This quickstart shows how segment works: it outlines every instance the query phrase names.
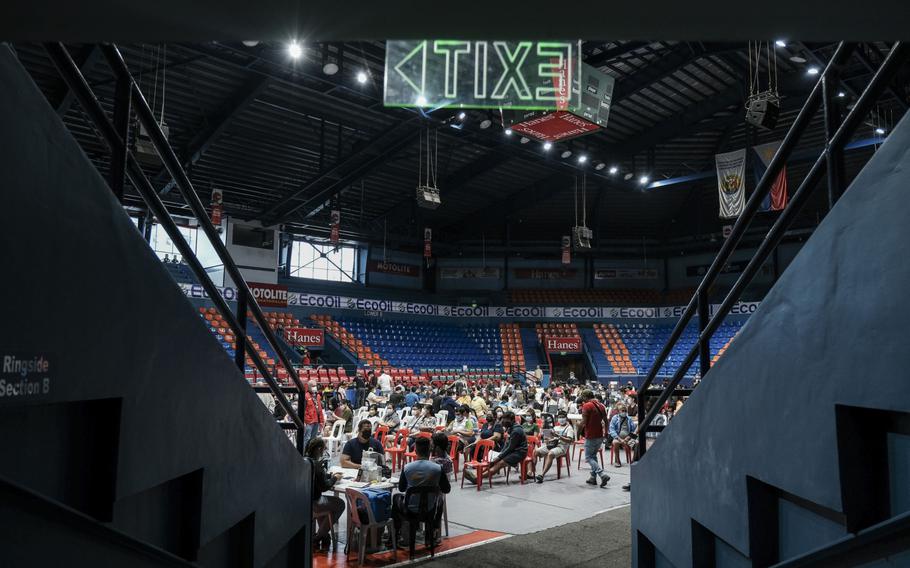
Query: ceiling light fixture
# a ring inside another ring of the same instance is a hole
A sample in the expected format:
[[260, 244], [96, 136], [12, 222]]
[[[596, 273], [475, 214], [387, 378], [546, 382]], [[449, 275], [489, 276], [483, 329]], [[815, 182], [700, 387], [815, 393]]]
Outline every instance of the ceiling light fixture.
[[798, 55], [794, 55], [790, 57], [790, 62], [801, 64], [806, 63], [807, 59], [803, 57]]
[[617, 166], [611, 166], [609, 170], [610, 175], [614, 175], [618, 173], [619, 169]]
[[529, 138], [525, 137], [523, 137], [520, 139], [520, 143], [523, 144], [525, 144], [529, 142], [530, 141]]
[[640, 177], [639, 181], [641, 185], [646, 185], [650, 181], [648, 176], [646, 175], [644, 175]]
[[463, 121], [466, 117], [466, 113], [463, 111], [458, 114], [458, 119]]
[[878, 135], [883, 135], [886, 133], [886, 129], [882, 127], [877, 127], [874, 132]]
[[775, 45], [778, 47], [783, 48], [785, 48], [787, 45], [786, 41], [782, 39], [779, 39], [775, 41]]
[[294, 41], [288, 45], [287, 48], [288, 55], [293, 59], [299, 59], [303, 54], [303, 49], [301, 45], [296, 41]]
[[512, 135], [512, 131], [511, 128], [507, 128], [504, 130], [504, 134], [508, 136], [510, 136]]
[[603, 170], [606, 166], [606, 164], [602, 162], [600, 163], [598, 163], [595, 167], [596, 170]]
[[543, 146], [543, 148], [545, 151], [549, 151], [552, 147], [552, 143], [550, 142], [545, 142]]
[[820, 72], [819, 68], [815, 66], [812, 66], [807, 69], [807, 74], [811, 76], [818, 75]]
[[367, 74], [363, 71], [359, 71], [356, 76], [357, 83], [364, 84], [367, 82], [368, 78]]
[[337, 74], [339, 70], [338, 64], [330, 61], [326, 63], [323, 67], [323, 71], [325, 75], [331, 76]]
[[481, 124], [479, 125], [481, 129], [486, 129], [490, 127], [492, 123], [493, 122], [489, 119], [485, 119], [479, 123]]
[[561, 153], [561, 157], [563, 158], [567, 158], [571, 156], [572, 154], [573, 153], [569, 150], [566, 150]]
[[586, 163], [587, 159], [587, 156], [585, 155], [580, 155], [578, 158], [578, 163], [582, 164]]
[[256, 47], [260, 42], [257, 40], [245, 40], [241, 43], [246, 47], [250, 47], [248, 48]]
[[630, 172], [624, 175], [624, 180], [630, 180], [634, 175], [634, 174]]

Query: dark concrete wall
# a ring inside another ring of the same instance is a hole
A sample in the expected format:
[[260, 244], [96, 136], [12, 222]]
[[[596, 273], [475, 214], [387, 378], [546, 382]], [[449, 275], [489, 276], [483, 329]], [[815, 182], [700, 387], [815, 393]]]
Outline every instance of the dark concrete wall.
[[[0, 257], [4, 267], [0, 290], [5, 302], [0, 349], [45, 355], [51, 362], [50, 392], [20, 399], [0, 398], [0, 414], [11, 407], [103, 399], [119, 399], [121, 414], [116, 459], [116, 486], [111, 490], [118, 501], [202, 469], [200, 546], [207, 543], [255, 512], [256, 564], [262, 564], [277, 553], [309, 519], [309, 472], [298, 454], [136, 230], [100, 176], [8, 48], [0, 44]], [[0, 421], [0, 476], [15, 470], [13, 465], [33, 442], [40, 442], [39, 451], [53, 457], [67, 453], [67, 440], [61, 437], [54, 444], [9, 421]], [[142, 508], [135, 508], [113, 519], [125, 527], [141, 525]], [[28, 485], [27, 471], [15, 480]]]
[[632, 528], [642, 532], [677, 568], [691, 565], [690, 518], [695, 520], [743, 554], [749, 555], [749, 530], [746, 491], [747, 475], [833, 510], [842, 511], [835, 426], [835, 403], [910, 412], [910, 350], [908, 346], [910, 259], [910, 122], [904, 120], [892, 133], [809, 240], [693, 396], [641, 462], [633, 467]]

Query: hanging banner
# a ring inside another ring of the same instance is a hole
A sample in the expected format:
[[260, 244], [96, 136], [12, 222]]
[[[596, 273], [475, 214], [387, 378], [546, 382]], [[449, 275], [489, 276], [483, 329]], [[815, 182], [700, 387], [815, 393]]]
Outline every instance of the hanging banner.
[[501, 276], [501, 269], [494, 267], [443, 267], [439, 269], [441, 279], [499, 279]]
[[746, 150], [745, 148], [731, 152], [715, 155], [717, 173], [719, 204], [719, 217], [724, 218], [736, 218], [743, 212], [745, 201], [745, 188], [744, 181]]
[[561, 261], [563, 265], [571, 264], [571, 240], [570, 236], [562, 236], [562, 248]]
[[211, 221], [220, 232], [223, 212], [223, 195], [221, 190], [213, 189], [211, 196]]
[[653, 280], [658, 278], [658, 269], [612, 268], [595, 269], [594, 276], [594, 280]]
[[334, 245], [338, 245], [340, 238], [340, 210], [331, 210], [331, 221], [330, 242]]
[[429, 228], [424, 228], [424, 258], [429, 259], [432, 255], [432, 247], [431, 243], [432, 239], [432, 230]]
[[582, 353], [582, 343], [580, 337], [554, 337], [548, 336], [544, 338], [544, 344], [546, 352], [551, 353]]
[[[788, 193], [786, 171], [786, 167], [783, 167], [773, 183], [769, 193], [762, 202], [761, 211], [776, 211], [784, 209], [788, 202]], [[756, 179], [756, 185], [761, 180], [775, 154], [783, 141], [778, 141], [752, 147], [757, 157], [754, 167]]]
[[577, 274], [577, 269], [555, 268], [518, 268], [513, 271], [516, 279], [543, 280], [570, 280], [575, 278]]
[[247, 282], [251, 292], [261, 307], [287, 307], [288, 303], [288, 289], [286, 285], [281, 285], [253, 282]]
[[419, 266], [411, 264], [378, 260], [372, 260], [368, 262], [368, 271], [401, 276], [418, 277], [420, 274]]
[[324, 347], [324, 329], [319, 329], [296, 327], [290, 327], [285, 329], [285, 336], [288, 343], [293, 346], [298, 347], [303, 347], [316, 348], [320, 349]]

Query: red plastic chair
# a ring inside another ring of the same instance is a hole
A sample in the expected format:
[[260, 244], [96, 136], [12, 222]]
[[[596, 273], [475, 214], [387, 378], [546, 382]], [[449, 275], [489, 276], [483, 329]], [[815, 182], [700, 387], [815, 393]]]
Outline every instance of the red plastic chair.
[[449, 445], [449, 456], [452, 461], [454, 478], [457, 482], [457, 473], [459, 469], [460, 455], [458, 448], [459, 441], [460, 439], [458, 435], [448, 435]]
[[[520, 474], [520, 480], [521, 484], [525, 484], [527, 475], [527, 468], [534, 459], [534, 454], [540, 443], [540, 437], [531, 435], [526, 437], [528, 449], [527, 452], [526, 457], [519, 462]], [[508, 486], [512, 467], [506, 468], [506, 483]]]
[[379, 425], [376, 430], [374, 434], [374, 438], [379, 441], [382, 447], [385, 447], [386, 438], [389, 432], [389, 427], [384, 425]]
[[[462, 468], [462, 476], [461, 488], [464, 488], [464, 474], [469, 468], [475, 470], [477, 482], [477, 491], [480, 491], [485, 472], [489, 467], [489, 453], [495, 446], [494, 440], [479, 440], [474, 444], [473, 456], [471, 460], [465, 462]], [[492, 489], [492, 480], [489, 480], [490, 489]]]
[[[409, 451], [404, 454], [404, 459], [405, 463], [409, 463], [417, 459], [416, 451]], [[415, 438], [423, 438], [432, 439], [432, 433], [426, 432], [420, 432], [415, 435]]]
[[[618, 448], [611, 445], [611, 466], [615, 463], [621, 464], [620, 456], [618, 452]], [[627, 460], [626, 464], [631, 464], [632, 460], [632, 449], [627, 445], [624, 447]]]
[[385, 453], [390, 456], [391, 469], [394, 473], [396, 470], [396, 466], [399, 468], [403, 468], [404, 464], [404, 455], [407, 451], [407, 446], [409, 430], [405, 428], [399, 430], [396, 435], [393, 445], [385, 449]]

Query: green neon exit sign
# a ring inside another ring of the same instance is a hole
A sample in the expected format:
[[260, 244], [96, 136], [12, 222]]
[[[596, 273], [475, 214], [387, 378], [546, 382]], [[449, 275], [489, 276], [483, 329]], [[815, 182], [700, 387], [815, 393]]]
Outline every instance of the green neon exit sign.
[[386, 106], [405, 107], [430, 107], [453, 106], [461, 108], [495, 108], [508, 107], [518, 110], [554, 110], [578, 106], [580, 94], [572, 87], [581, 75], [580, 41], [539, 41], [391, 40], [387, 42], [384, 88], [384, 102]]

